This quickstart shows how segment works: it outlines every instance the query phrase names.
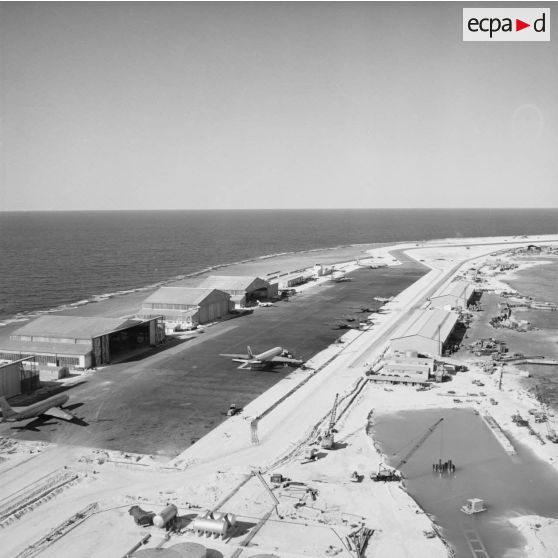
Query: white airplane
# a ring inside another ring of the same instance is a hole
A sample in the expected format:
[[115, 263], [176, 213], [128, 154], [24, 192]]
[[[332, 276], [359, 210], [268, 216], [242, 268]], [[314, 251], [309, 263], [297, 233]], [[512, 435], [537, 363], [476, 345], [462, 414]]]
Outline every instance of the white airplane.
[[331, 276], [331, 280], [335, 282], [341, 282], [350, 281], [350, 280], [345, 273], [338, 271], [334, 271]]
[[303, 364], [302, 360], [292, 358], [284, 348], [278, 346], [259, 354], [254, 354], [252, 351], [250, 345], [247, 348], [247, 354], [220, 354], [220, 356], [232, 358], [233, 361], [242, 363], [239, 369], [252, 368], [260, 368], [272, 366], [280, 364], [286, 365], [299, 366]]
[[65, 394], [59, 394], [25, 407], [21, 407], [16, 409], [12, 408], [4, 396], [0, 397], [0, 406], [2, 410], [2, 422], [13, 422], [39, 418], [41, 416], [49, 416], [70, 421], [76, 418], [75, 416], [62, 409], [62, 406], [69, 400], [69, 396]]
[[273, 305], [273, 303], [269, 302], [261, 302], [260, 300], [256, 300], [258, 306], [261, 307], [272, 307]]

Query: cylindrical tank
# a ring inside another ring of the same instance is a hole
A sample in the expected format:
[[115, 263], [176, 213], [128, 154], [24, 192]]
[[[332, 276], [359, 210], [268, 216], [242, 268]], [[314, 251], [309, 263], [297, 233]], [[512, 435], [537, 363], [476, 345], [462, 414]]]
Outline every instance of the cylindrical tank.
[[415, 350], [409, 350], [405, 351], [405, 357], [408, 358], [417, 358], [418, 356], [418, 352]]
[[183, 558], [183, 556], [177, 551], [170, 548], [165, 549], [163, 548], [150, 548], [146, 549], [137, 550], [133, 555], [134, 558]]
[[218, 535], [222, 537], [226, 536], [227, 531], [229, 526], [228, 522], [224, 519], [218, 519], [199, 518], [199, 517], [193, 520], [192, 526], [193, 530], [197, 532], [202, 532], [206, 534], [211, 534]]
[[206, 558], [207, 554], [207, 550], [206, 547], [198, 543], [190, 542], [183, 542], [174, 545], [170, 548], [176, 552], [178, 552], [182, 558]]
[[153, 519], [153, 524], [157, 527], [164, 528], [169, 521], [177, 515], [177, 508], [174, 504], [170, 504], [161, 511], [161, 512], [155, 515]]

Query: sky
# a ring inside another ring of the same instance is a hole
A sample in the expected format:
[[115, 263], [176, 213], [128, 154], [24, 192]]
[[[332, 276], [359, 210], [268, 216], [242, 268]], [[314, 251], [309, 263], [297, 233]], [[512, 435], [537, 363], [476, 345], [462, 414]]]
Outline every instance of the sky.
[[[558, 42], [462, 42], [462, 3], [4, 3], [0, 3], [0, 210], [219, 209], [302, 208], [558, 207]], [[551, 8], [551, 24], [557, 28], [558, 3], [537, 3]]]

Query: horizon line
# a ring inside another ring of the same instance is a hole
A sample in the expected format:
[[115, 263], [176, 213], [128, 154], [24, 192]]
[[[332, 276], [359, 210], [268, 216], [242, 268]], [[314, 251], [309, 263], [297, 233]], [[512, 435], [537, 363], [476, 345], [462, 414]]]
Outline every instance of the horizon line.
[[541, 206], [527, 207], [505, 206], [503, 207], [364, 207], [350, 207], [328, 208], [313, 207], [303, 208], [299, 207], [283, 208], [264, 207], [260, 208], [175, 208], [130, 209], [126, 208], [116, 209], [12, 209], [0, 210], [0, 213], [50, 213], [95, 212], [170, 212], [193, 211], [220, 211], [224, 212], [229, 211], [282, 211], [352, 211], [391, 210], [405, 211], [438, 210], [442, 211], [451, 210], [478, 210], [482, 211], [503, 210], [558, 210], [558, 207], [539, 207]]

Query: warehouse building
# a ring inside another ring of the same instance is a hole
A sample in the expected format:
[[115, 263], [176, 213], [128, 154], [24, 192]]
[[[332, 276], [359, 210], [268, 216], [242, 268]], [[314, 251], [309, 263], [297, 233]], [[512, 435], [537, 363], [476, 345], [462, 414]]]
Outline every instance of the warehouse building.
[[392, 338], [390, 343], [392, 352], [397, 352], [405, 353], [411, 351], [415, 351], [420, 354], [432, 356], [442, 356], [445, 344], [449, 339], [458, 321], [458, 314], [452, 312], [439, 309], [427, 309], [425, 310], [417, 310], [410, 319], [406, 328], [403, 333], [396, 337]]
[[278, 293], [278, 287], [277, 283], [271, 284], [267, 281], [258, 277], [248, 276], [222, 276], [212, 275], [203, 280], [199, 285], [200, 288], [209, 289], [216, 289], [228, 293], [236, 306], [243, 307], [258, 300], [263, 300], [277, 297]]
[[438, 294], [430, 298], [430, 305], [435, 308], [443, 309], [456, 308], [466, 309], [475, 291], [474, 287], [467, 281], [460, 280], [449, 284]]
[[0, 346], [0, 359], [12, 361], [31, 356], [35, 357], [36, 363], [41, 366], [89, 368], [106, 364], [136, 354], [138, 350], [158, 344], [162, 341], [164, 333], [156, 317], [142, 320], [94, 317], [60, 316], [49, 315], [37, 318], [12, 333], [9, 340], [4, 341]]
[[0, 396], [8, 398], [24, 393], [29, 393], [39, 387], [39, 373], [36, 369], [35, 362], [32, 356], [9, 363], [0, 365]]
[[434, 359], [426, 358], [409, 358], [399, 359], [397, 358], [386, 362], [381, 372], [383, 374], [400, 377], [411, 378], [416, 378], [427, 381], [434, 376]]
[[167, 330], [171, 329], [187, 329], [202, 324], [213, 322], [227, 315], [235, 304], [231, 302], [231, 295], [218, 289], [207, 288], [172, 287], [162, 287], [143, 301], [140, 317], [144, 319], [161, 316]]

